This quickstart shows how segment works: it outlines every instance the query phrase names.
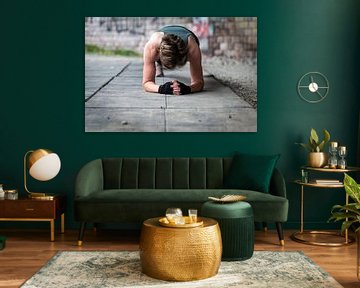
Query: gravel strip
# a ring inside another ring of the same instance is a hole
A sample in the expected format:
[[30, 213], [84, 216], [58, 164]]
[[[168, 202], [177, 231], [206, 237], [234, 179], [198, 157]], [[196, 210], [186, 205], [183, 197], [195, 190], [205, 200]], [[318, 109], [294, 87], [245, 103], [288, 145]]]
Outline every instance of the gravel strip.
[[208, 58], [204, 57], [203, 62], [203, 67], [206, 72], [213, 75], [214, 77], [225, 85], [229, 87], [239, 96], [247, 102], [254, 108], [257, 109], [257, 65], [256, 60], [243, 61], [239, 61], [232, 59], [217, 57]]

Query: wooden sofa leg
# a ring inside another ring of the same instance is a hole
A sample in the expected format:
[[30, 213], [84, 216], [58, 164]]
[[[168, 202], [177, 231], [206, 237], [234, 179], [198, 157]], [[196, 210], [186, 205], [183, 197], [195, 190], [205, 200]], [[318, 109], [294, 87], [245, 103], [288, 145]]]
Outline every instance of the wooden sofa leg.
[[269, 230], [268, 229], [267, 222], [262, 222], [263, 228], [263, 229], [265, 232]]
[[79, 231], [78, 240], [78, 246], [82, 246], [84, 234], [86, 226], [86, 222], [81, 222]]
[[283, 232], [282, 223], [280, 222], [276, 222], [276, 226], [279, 239], [279, 241], [281, 246], [284, 246], [284, 236]]

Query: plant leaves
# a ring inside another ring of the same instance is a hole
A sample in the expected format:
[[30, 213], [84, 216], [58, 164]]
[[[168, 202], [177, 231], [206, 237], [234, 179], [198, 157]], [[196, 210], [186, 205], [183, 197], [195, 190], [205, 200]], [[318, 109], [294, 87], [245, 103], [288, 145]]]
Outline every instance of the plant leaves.
[[333, 212], [331, 218], [330, 216], [329, 220], [334, 220], [335, 222], [341, 220], [345, 220], [346, 218], [350, 219], [354, 219], [357, 220], [359, 215], [349, 212]]
[[346, 173], [344, 173], [344, 185], [346, 193], [358, 204], [360, 204], [360, 187], [353, 178]]
[[360, 185], [356, 183], [356, 182], [352, 177], [345, 173], [344, 174], [344, 187], [346, 192], [356, 203], [351, 203], [347, 205], [333, 205], [331, 212], [331, 216], [328, 221], [343, 221], [341, 229], [342, 232], [349, 228], [355, 223], [360, 223]]
[[317, 144], [311, 137], [310, 135], [309, 142], [309, 146], [311, 147], [311, 151], [309, 152], [318, 152], [317, 149]]
[[324, 144], [325, 144], [329, 141], [331, 137], [330, 138], [330, 133], [327, 131], [329, 130], [323, 129], [324, 139]]
[[323, 129], [324, 139], [319, 144], [319, 138], [317, 133], [315, 129], [313, 128], [311, 128], [308, 144], [300, 143], [295, 143], [299, 145], [300, 145], [304, 148], [310, 152], [320, 152], [324, 151], [324, 147], [326, 143], [330, 140], [330, 133], [325, 129]]
[[317, 145], [319, 140], [318, 135], [315, 129], [313, 128], [311, 128], [311, 133], [310, 131], [311, 138]]
[[301, 146], [305, 149], [309, 151], [310, 152], [312, 152], [312, 148], [308, 143], [304, 144], [306, 143], [294, 143], [300, 145]]
[[309, 143], [308, 141], [310, 148], [311, 146], [311, 152], [316, 152], [316, 149], [317, 145], [313, 139], [312, 139], [310, 135], [309, 139]]
[[[356, 215], [360, 215], [360, 211], [356, 203], [351, 203], [347, 205], [334, 205], [332, 209], [331, 213], [335, 213], [337, 208], [338, 211], [349, 211], [355, 214]], [[340, 212], [343, 213], [345, 212]]]
[[320, 152], [324, 150], [324, 146], [325, 144], [324, 140], [317, 146], [319, 147], [317, 147], [319, 151], [316, 152]]
[[350, 226], [351, 226], [355, 223], [359, 221], [357, 220], [353, 220], [351, 221], [344, 221], [342, 224], [341, 228], [341, 232], [344, 233], [345, 230], [350, 228]]

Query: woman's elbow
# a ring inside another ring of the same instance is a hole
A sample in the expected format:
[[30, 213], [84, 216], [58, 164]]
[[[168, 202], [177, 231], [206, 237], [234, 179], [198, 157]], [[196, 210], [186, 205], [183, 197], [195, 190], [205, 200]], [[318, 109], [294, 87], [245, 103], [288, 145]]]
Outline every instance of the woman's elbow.
[[198, 82], [194, 85], [191, 86], [194, 87], [193, 92], [199, 92], [203, 90], [204, 88], [204, 81], [200, 81]]
[[144, 92], [149, 92], [154, 93], [159, 92], [156, 90], [158, 90], [156, 86], [153, 82], [148, 81], [142, 84]]
[[142, 85], [144, 92], [149, 92], [149, 89], [147, 84], [149, 83], [146, 82], [144, 83], [142, 83]]
[[200, 83], [200, 90], [201, 92], [204, 88], [204, 83], [203, 79]]

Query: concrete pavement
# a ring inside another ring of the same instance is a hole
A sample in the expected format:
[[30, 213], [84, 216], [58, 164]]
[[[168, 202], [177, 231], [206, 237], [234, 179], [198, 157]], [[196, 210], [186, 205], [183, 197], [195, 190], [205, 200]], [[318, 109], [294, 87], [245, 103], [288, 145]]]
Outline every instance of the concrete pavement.
[[[210, 75], [206, 73], [206, 67], [204, 67], [205, 85], [204, 91], [192, 94], [178, 96], [144, 92], [141, 85], [142, 77], [142, 58], [129, 58], [86, 55], [85, 60], [85, 132], [92, 132], [256, 132], [257, 122], [257, 111], [233, 92], [230, 88], [223, 85]], [[184, 83], [189, 83], [189, 66], [178, 70], [170, 71], [164, 71], [165, 77], [155, 79], [160, 84], [176, 79]]]

